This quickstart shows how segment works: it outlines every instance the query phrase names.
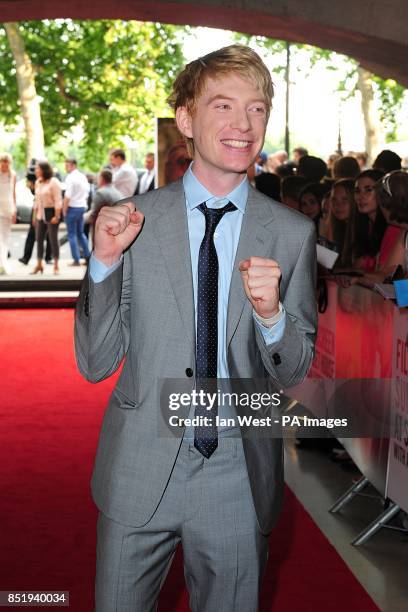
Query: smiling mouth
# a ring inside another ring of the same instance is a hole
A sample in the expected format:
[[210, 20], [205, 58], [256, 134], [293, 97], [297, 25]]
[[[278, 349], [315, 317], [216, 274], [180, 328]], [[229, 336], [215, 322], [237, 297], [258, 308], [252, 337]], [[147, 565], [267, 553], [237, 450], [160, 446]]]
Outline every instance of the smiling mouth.
[[221, 141], [221, 142], [229, 147], [238, 149], [242, 149], [247, 148], [252, 144], [251, 141], [247, 141], [230, 139], [226, 139]]

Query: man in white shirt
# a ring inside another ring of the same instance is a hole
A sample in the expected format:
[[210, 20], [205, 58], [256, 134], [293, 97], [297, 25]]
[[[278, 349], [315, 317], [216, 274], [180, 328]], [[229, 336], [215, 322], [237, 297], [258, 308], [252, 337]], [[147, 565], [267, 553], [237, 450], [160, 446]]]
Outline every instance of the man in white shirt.
[[139, 194], [143, 194], [154, 189], [155, 185], [154, 183], [155, 173], [154, 167], [155, 163], [155, 159], [154, 154], [150, 152], [151, 153], [147, 153], [145, 160], [145, 166], [146, 170], [141, 177], [139, 183], [137, 193]]
[[138, 177], [136, 171], [130, 164], [126, 162], [126, 156], [123, 149], [113, 149], [110, 154], [110, 163], [112, 167], [113, 175], [113, 184], [121, 193], [125, 197], [130, 197], [135, 194], [138, 183]]
[[79, 244], [82, 249], [85, 258], [89, 260], [90, 252], [86, 235], [84, 233], [84, 220], [83, 216], [87, 209], [87, 201], [89, 193], [89, 184], [86, 176], [77, 169], [77, 161], [73, 158], [69, 158], [65, 160], [65, 167], [67, 174], [65, 181], [65, 191], [63, 205], [63, 212], [67, 228], [68, 238], [70, 245], [73, 261], [70, 266], [80, 266], [80, 255]]

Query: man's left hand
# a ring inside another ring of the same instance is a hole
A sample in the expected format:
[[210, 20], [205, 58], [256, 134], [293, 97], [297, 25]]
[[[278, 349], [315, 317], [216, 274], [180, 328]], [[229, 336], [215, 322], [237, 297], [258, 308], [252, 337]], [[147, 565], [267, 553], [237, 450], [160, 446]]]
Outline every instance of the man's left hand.
[[267, 319], [276, 315], [279, 311], [279, 283], [281, 276], [281, 271], [278, 264], [275, 260], [258, 257], [252, 257], [247, 260], [242, 260], [239, 264], [239, 268], [241, 275], [245, 292], [255, 311], [261, 317]]

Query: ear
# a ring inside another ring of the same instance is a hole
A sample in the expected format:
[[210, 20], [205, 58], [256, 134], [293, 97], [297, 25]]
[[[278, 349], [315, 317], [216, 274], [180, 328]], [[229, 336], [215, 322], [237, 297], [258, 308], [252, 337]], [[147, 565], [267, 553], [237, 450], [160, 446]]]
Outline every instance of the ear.
[[192, 119], [190, 114], [185, 106], [177, 107], [176, 114], [176, 120], [177, 126], [179, 130], [184, 136], [188, 138], [192, 138]]

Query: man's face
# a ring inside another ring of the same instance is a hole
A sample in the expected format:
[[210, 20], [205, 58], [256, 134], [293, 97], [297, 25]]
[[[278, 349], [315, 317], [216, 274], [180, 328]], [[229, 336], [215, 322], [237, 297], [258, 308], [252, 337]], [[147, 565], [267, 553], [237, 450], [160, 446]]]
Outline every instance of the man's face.
[[75, 164], [70, 163], [72, 162], [65, 161], [65, 169], [67, 173], [68, 173], [72, 172], [75, 168]]
[[111, 154], [109, 159], [111, 166], [116, 167], [120, 166], [123, 160], [122, 159], [120, 156], [115, 156], [112, 154]]
[[176, 117], [179, 128], [184, 135], [194, 140], [195, 158], [194, 170], [202, 177], [225, 176], [236, 176], [239, 180], [256, 158], [263, 145], [267, 119], [267, 107], [262, 92], [249, 82], [232, 73], [218, 79], [208, 78], [203, 92], [197, 101], [194, 115], [190, 116], [185, 107], [177, 109]]
[[147, 155], [145, 159], [145, 168], [149, 171], [153, 170], [154, 166], [154, 157], [150, 155]]

